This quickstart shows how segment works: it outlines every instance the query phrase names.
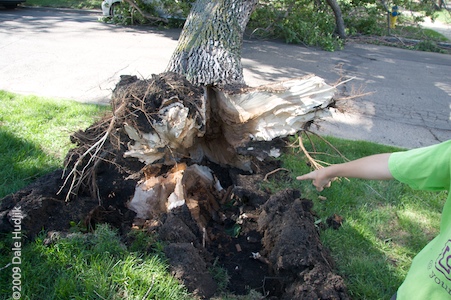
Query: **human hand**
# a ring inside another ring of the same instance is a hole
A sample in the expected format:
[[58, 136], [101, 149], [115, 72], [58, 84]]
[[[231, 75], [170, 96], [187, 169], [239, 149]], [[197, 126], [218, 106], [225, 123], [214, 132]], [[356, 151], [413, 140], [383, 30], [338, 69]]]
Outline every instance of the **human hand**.
[[301, 181], [304, 180], [312, 180], [312, 184], [315, 186], [318, 191], [322, 191], [325, 187], [330, 187], [331, 185], [331, 181], [335, 178], [331, 178], [328, 174], [327, 170], [324, 168], [316, 170], [315, 170], [309, 173], [299, 176], [296, 177], [296, 179]]

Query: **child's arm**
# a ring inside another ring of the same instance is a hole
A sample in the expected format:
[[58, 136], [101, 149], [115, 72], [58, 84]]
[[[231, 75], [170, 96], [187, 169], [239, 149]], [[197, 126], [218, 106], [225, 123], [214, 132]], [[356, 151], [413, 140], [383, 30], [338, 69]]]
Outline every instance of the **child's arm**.
[[384, 154], [378, 154], [369, 156], [345, 163], [333, 165], [313, 171], [307, 174], [297, 177], [297, 180], [313, 180], [313, 184], [317, 189], [318, 191], [322, 191], [325, 187], [329, 187], [332, 180], [337, 177], [342, 177], [357, 178], [373, 180], [385, 180], [392, 179], [393, 177], [388, 168], [388, 160], [391, 154], [389, 152]]

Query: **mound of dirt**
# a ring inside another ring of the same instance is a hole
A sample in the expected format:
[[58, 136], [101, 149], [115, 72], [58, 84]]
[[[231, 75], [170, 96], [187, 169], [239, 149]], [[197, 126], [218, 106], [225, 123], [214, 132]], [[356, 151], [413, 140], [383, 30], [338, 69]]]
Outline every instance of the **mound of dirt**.
[[[80, 222], [89, 230], [94, 230], [97, 223], [109, 223], [125, 235], [131, 230], [141, 230], [157, 235], [166, 245], [164, 251], [169, 261], [172, 274], [186, 285], [188, 289], [202, 299], [208, 299], [218, 292], [218, 286], [209, 270], [213, 265], [225, 268], [229, 276], [228, 290], [237, 294], [245, 294], [252, 290], [256, 290], [269, 299], [349, 299], [343, 279], [334, 273], [334, 264], [327, 249], [321, 244], [312, 209], [312, 201], [302, 198], [300, 192], [295, 190], [286, 190], [275, 193], [258, 189], [267, 173], [279, 167], [278, 161], [268, 157], [263, 161], [255, 160], [252, 174], [205, 160], [201, 163], [210, 169], [223, 187], [220, 198], [214, 199], [216, 209], [204, 220], [207, 227], [199, 226], [199, 221], [186, 204], [154, 214], [151, 218], [139, 219], [127, 206], [135, 192], [138, 182], [154, 173], [164, 177], [170, 166], [159, 164], [146, 166], [135, 158], [123, 158], [131, 139], [124, 131], [123, 122], [134, 123], [139, 128], [148, 128], [147, 115], [142, 112], [159, 106], [158, 102], [148, 103], [146, 99], [184, 98], [190, 103], [190, 95], [197, 95], [200, 91], [172, 75], [158, 75], [150, 81], [139, 81], [132, 77], [126, 79], [135, 85], [134, 91], [113, 106], [126, 108], [121, 116], [115, 114], [72, 136], [77, 147], [67, 155], [67, 171], [58, 170], [41, 178], [26, 188], [1, 200], [0, 213], [0, 230], [7, 233], [13, 231], [12, 210], [19, 206], [23, 214], [22, 229], [30, 240], [43, 229], [47, 231], [68, 231], [71, 224]], [[179, 161], [188, 165], [192, 164], [191, 160], [178, 157]], [[266, 148], [271, 143], [265, 142], [252, 146]], [[127, 84], [123, 82], [116, 89], [121, 92]], [[284, 180], [283, 173], [272, 175]], [[111, 132], [100, 145], [106, 131]], [[167, 89], [178, 89], [169, 93]], [[95, 154], [88, 152], [96, 148]], [[134, 120], [126, 119], [133, 115]]]

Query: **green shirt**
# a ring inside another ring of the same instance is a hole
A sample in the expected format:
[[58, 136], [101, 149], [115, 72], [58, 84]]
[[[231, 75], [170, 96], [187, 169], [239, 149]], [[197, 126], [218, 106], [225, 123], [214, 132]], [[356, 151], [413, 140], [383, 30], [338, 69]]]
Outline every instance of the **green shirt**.
[[[397, 300], [406, 300], [425, 299], [430, 300], [441, 299], [451, 299], [451, 194], [449, 193], [443, 209], [439, 235], [423, 248], [414, 259], [405, 280], [398, 290], [397, 295]], [[395, 179], [407, 184], [415, 189], [428, 190], [450, 190], [451, 182], [451, 140], [439, 144], [423, 148], [415, 149], [403, 152], [397, 152], [392, 154], [389, 159], [389, 169]]]

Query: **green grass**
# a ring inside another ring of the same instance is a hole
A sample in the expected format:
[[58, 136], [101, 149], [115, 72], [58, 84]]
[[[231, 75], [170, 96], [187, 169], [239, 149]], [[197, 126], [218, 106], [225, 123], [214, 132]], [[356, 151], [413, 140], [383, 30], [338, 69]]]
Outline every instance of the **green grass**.
[[[283, 166], [291, 171], [291, 177], [284, 181], [274, 181], [266, 187], [274, 190], [291, 187], [302, 191], [302, 197], [314, 200], [318, 221], [324, 224], [327, 218], [334, 214], [341, 215], [346, 220], [339, 230], [327, 229], [321, 232], [322, 242], [330, 249], [337, 264], [338, 273], [344, 277], [352, 298], [361, 300], [390, 299], [404, 279], [413, 257], [438, 233], [442, 209], [447, 196], [446, 192], [433, 192], [415, 191], [405, 185], [394, 180], [388, 181], [368, 181], [356, 179], [342, 179], [333, 183], [331, 187], [319, 193], [310, 182], [301, 182], [294, 180], [296, 176], [311, 171], [303, 156], [295, 147], [292, 152], [282, 156]], [[359, 141], [350, 141], [328, 137], [327, 140], [337, 147], [346, 158], [350, 160], [373, 154], [403, 150], [397, 148]], [[316, 155], [316, 159], [334, 163], [345, 161], [328, 146], [317, 138], [313, 138], [313, 144], [304, 141], [309, 151], [324, 152], [328, 155]], [[319, 196], [327, 198], [321, 201]]]
[[[13, 265], [0, 272], [0, 294], [7, 296], [1, 299], [12, 299], [12, 266], [20, 266], [22, 299], [50, 300], [83, 299], [107, 299], [111, 300], [128, 299], [160, 299], [165, 300], [180, 299], [192, 299], [182, 285], [168, 273], [166, 261], [157, 244], [146, 235], [140, 235], [137, 242], [141, 244], [145, 243], [148, 248], [152, 249], [150, 253], [144, 252], [134, 252], [130, 250], [136, 247], [132, 244], [128, 247], [122, 243], [117, 232], [106, 225], [97, 226], [95, 233], [85, 234], [75, 233], [46, 245], [43, 240], [46, 236], [42, 235], [22, 249], [21, 258], [21, 264]], [[2, 267], [12, 260], [11, 252], [8, 247], [4, 247], [0, 262]]]
[[424, 28], [420, 28], [416, 26], [405, 25], [401, 25], [391, 30], [391, 34], [397, 36], [402, 37], [407, 39], [422, 40], [426, 40], [438, 42], [446, 42], [449, 40], [445, 36], [431, 29]]
[[102, 0], [60, 0], [56, 1], [52, 0], [27, 0], [25, 4], [29, 6], [49, 7], [60, 8], [64, 8], [85, 9], [100, 9], [101, 7]]
[[446, 24], [451, 24], [451, 11], [445, 10], [447, 9], [443, 9], [441, 10], [436, 12], [435, 15], [435, 20], [439, 21]]
[[64, 158], [71, 146], [69, 137], [71, 133], [79, 129], [84, 129], [93, 123], [94, 118], [109, 108], [104, 106], [82, 104], [72, 101], [62, 100], [58, 101], [34, 96], [23, 96], [0, 90], [0, 166], [0, 198], [27, 185], [37, 178], [51, 171], [62, 167]]

